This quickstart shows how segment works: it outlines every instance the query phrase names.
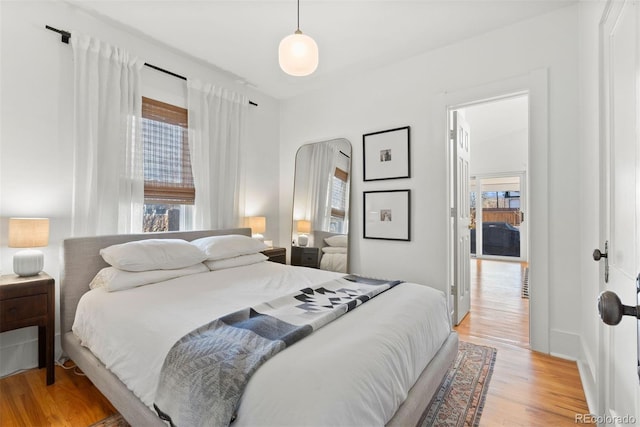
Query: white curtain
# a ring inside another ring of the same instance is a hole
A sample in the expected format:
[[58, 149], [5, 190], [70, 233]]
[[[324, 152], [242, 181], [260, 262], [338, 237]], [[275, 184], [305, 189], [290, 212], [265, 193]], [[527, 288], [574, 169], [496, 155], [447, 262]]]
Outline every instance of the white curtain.
[[194, 220], [196, 229], [211, 229], [235, 227], [240, 226], [241, 204], [242, 200], [241, 193], [241, 158], [245, 133], [245, 125], [249, 102], [247, 97], [229, 90], [195, 80], [188, 80], [188, 108], [189, 146], [196, 194], [195, 199]]
[[308, 200], [306, 204], [308, 210], [307, 214], [312, 226], [312, 230], [319, 231], [329, 231], [330, 229], [332, 180], [336, 169], [338, 149], [333, 144], [327, 143], [317, 143], [312, 145], [312, 150], [308, 170], [308, 189], [307, 194]]
[[72, 223], [72, 236], [141, 232], [144, 197], [144, 183], [142, 157], [142, 143], [139, 137], [139, 126], [141, 113], [140, 70], [144, 63], [123, 50], [86, 35], [73, 31], [71, 38], [74, 62], [74, 157]]

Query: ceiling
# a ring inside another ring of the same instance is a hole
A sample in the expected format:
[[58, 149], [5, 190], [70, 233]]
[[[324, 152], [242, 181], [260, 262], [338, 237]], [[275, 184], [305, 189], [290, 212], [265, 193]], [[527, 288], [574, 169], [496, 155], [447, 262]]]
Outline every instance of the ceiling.
[[465, 119], [469, 125], [474, 146], [481, 145], [485, 142], [518, 132], [528, 130], [528, 124], [529, 115], [528, 106], [528, 96], [523, 95], [514, 97], [474, 105], [463, 109]]
[[290, 77], [279, 69], [277, 54], [279, 41], [296, 30], [296, 0], [244, 0], [221, 1], [211, 0], [66, 0], [93, 14], [126, 27], [232, 74], [238, 80], [276, 98], [288, 98], [339, 79], [352, 76], [461, 40], [575, 3], [563, 0], [355, 0], [304, 0], [300, 2], [300, 29], [317, 41], [320, 53], [319, 67], [313, 75], [305, 77]]

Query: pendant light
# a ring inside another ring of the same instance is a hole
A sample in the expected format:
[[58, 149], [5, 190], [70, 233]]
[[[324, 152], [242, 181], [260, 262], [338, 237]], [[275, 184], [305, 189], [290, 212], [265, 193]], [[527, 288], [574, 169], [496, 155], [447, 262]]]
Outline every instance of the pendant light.
[[299, 24], [300, 9], [298, 0], [297, 4], [298, 16], [297, 29], [294, 34], [284, 37], [279, 45], [279, 64], [282, 70], [286, 73], [293, 76], [306, 76], [312, 74], [316, 69], [318, 65], [318, 46], [314, 40], [300, 31]]

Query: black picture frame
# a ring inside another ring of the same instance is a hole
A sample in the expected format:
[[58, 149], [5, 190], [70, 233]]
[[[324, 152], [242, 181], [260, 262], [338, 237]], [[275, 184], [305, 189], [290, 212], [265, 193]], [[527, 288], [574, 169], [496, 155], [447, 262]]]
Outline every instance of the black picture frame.
[[402, 127], [369, 133], [363, 135], [363, 181], [369, 181], [409, 178], [411, 177], [410, 144], [410, 126]]
[[411, 241], [411, 190], [407, 189], [401, 190], [391, 190], [369, 191], [363, 192], [363, 238], [368, 239], [390, 240], [407, 241]]

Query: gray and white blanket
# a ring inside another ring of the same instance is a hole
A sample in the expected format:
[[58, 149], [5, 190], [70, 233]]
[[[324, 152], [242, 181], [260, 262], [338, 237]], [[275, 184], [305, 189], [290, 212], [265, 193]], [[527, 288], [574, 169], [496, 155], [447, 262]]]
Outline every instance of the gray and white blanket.
[[154, 406], [161, 419], [168, 421], [171, 425], [184, 427], [229, 425], [234, 419], [241, 396], [252, 374], [272, 356], [340, 316], [401, 282], [372, 279], [349, 275], [325, 283], [315, 288], [306, 288], [294, 293], [222, 317], [194, 330], [177, 341], [167, 355], [162, 368]]

